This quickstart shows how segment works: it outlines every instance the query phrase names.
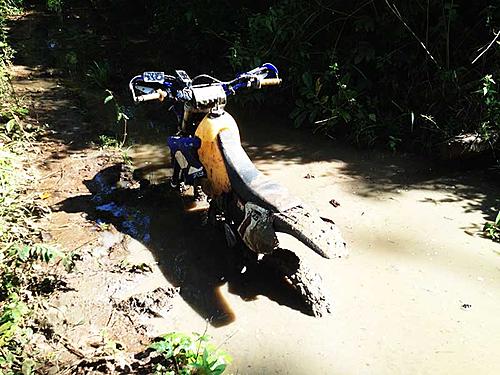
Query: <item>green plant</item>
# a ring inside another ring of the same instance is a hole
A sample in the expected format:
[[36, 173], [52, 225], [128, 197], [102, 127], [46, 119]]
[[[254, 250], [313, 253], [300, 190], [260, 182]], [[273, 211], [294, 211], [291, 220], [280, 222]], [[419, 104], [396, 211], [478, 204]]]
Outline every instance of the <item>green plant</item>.
[[51, 11], [59, 14], [62, 12], [64, 1], [62, 0], [47, 0], [47, 8]]
[[186, 375], [193, 374], [198, 374], [215, 375], [222, 374], [231, 360], [230, 356], [209, 342], [209, 337], [205, 335], [194, 334], [192, 336], [181, 333], [170, 333], [160, 337], [157, 341], [151, 344], [150, 348], [162, 354], [164, 360], [156, 366], [155, 375], [167, 375], [182, 374]]
[[100, 135], [98, 138], [98, 144], [101, 149], [110, 149], [114, 150], [119, 151], [123, 163], [130, 166], [133, 165], [133, 160], [129, 153], [130, 148], [123, 145], [124, 140], [120, 141], [115, 138], [116, 137], [105, 135]]
[[16, 293], [11, 293], [4, 302], [1, 309], [0, 314], [0, 374], [30, 374], [35, 364], [35, 362], [29, 354], [25, 350], [26, 345], [29, 341], [32, 335], [32, 330], [26, 326], [26, 320], [29, 318], [30, 310], [26, 303], [22, 301], [20, 296]]
[[10, 66], [10, 62], [14, 54], [14, 51], [8, 41], [7, 29], [6, 21], [8, 17], [20, 13], [22, 9], [22, 0], [0, 0], [0, 99], [6, 99], [11, 93], [10, 76], [7, 68]]
[[43, 270], [43, 268], [35, 267], [35, 263], [48, 264], [60, 259], [67, 269], [71, 267], [73, 262], [73, 256], [64, 254], [56, 248], [41, 244], [26, 245], [17, 242], [9, 247], [0, 249], [0, 374], [6, 374], [29, 373], [36, 366], [36, 352], [31, 352], [28, 345], [32, 337], [32, 328], [34, 321], [33, 310], [36, 296], [43, 293], [43, 283], [51, 280]]
[[0, 347], [4, 346], [7, 343], [13, 339], [16, 332], [22, 324], [25, 316], [29, 311], [27, 305], [21, 301], [16, 293], [11, 293], [7, 299], [8, 303], [4, 305], [3, 311], [0, 317]]
[[[290, 110], [294, 126], [309, 126], [315, 131], [326, 132], [330, 135], [344, 137], [359, 145], [379, 144], [392, 149], [411, 148], [420, 152], [435, 150], [434, 146], [462, 133], [479, 132], [486, 133], [491, 140], [500, 131], [492, 125], [499, 123], [493, 97], [498, 89], [493, 80], [500, 68], [498, 54], [500, 12], [500, 8], [491, 0], [475, 3], [467, 3], [448, 0], [442, 2], [428, 1], [425, 7], [410, 1], [383, 1], [376, 6], [371, 2], [355, 2], [344, 0], [324, 0], [313, 2], [298, 0], [284, 0], [264, 9], [258, 6], [246, 10], [239, 30], [233, 32], [227, 39], [229, 60], [234, 69], [240, 71], [265, 61], [271, 61], [279, 67], [285, 83], [282, 93], [266, 99], [266, 103]], [[482, 79], [488, 94], [480, 98], [471, 89]], [[483, 63], [472, 66], [470, 57], [482, 46], [479, 57]], [[408, 121], [408, 113], [414, 113], [413, 121]], [[229, 33], [222, 27], [219, 36]]]
[[129, 149], [128, 147], [127, 149], [123, 149], [121, 150], [121, 154], [122, 160], [125, 165], [132, 166], [133, 164], [133, 160], [128, 151]]
[[[37, 219], [48, 212], [43, 196], [34, 192], [33, 186], [36, 181], [33, 170], [29, 167], [28, 158], [31, 152], [27, 152], [37, 133], [36, 129], [25, 123], [23, 119], [29, 111], [9, 95], [11, 91], [3, 91], [4, 99], [0, 107], [0, 374], [31, 374], [36, 366], [36, 354], [29, 346], [32, 335], [34, 297], [41, 293], [39, 280], [47, 280], [42, 264], [61, 263], [68, 268], [72, 267], [72, 256], [67, 256], [57, 249], [48, 245], [37, 243], [39, 231]], [[5, 3], [0, 0], [0, 11]], [[5, 65], [5, 53], [1, 62]]]
[[36, 180], [34, 171], [30, 166], [30, 159], [32, 143], [40, 129], [25, 123], [24, 118], [28, 112], [20, 99], [12, 96], [8, 70], [13, 51], [8, 44], [5, 23], [6, 17], [19, 11], [22, 1], [14, 0], [0, 0], [0, 96], [2, 100], [0, 107], [0, 374], [31, 374], [36, 370], [37, 354], [30, 344], [33, 336], [34, 312], [38, 296], [44, 291], [39, 287], [46, 281], [50, 282], [47, 272], [60, 263], [70, 269], [73, 265], [73, 255], [66, 255], [54, 247], [38, 243], [39, 228], [38, 219], [47, 213], [48, 209], [44, 201], [44, 194], [39, 194], [34, 191]]
[[485, 224], [483, 230], [486, 236], [490, 238], [495, 241], [500, 241], [500, 212], [499, 212], [494, 222], [489, 222]]
[[105, 148], [120, 148], [120, 142], [115, 138], [110, 136], [104, 135], [100, 135], [98, 138], [100, 147], [104, 149]]
[[122, 140], [119, 144], [120, 148], [124, 146], [126, 141], [127, 135], [127, 126], [129, 118], [125, 113], [125, 109], [117, 100], [112, 91], [106, 90], [108, 96], [104, 100], [104, 104], [112, 103], [115, 115], [115, 121], [117, 125], [123, 122], [123, 131]]
[[[29, 233], [39, 233], [34, 219], [49, 211], [42, 199], [34, 193], [26, 194], [25, 190], [27, 186], [34, 181], [34, 177], [26, 170], [22, 166], [22, 158], [9, 150], [0, 148], [0, 240], [5, 247], [10, 247], [10, 244], [22, 242], [27, 239]], [[12, 148], [17, 143], [10, 143]]]
[[33, 261], [42, 261], [48, 263], [58, 258], [64, 258], [65, 256], [61, 251], [54, 247], [49, 246], [42, 244], [35, 244], [31, 246], [25, 245], [15, 245], [9, 248], [9, 252], [11, 256], [15, 257], [19, 262], [26, 262], [29, 258]]
[[360, 103], [360, 93], [350, 85], [351, 77], [349, 73], [341, 73], [338, 63], [333, 63], [326, 72], [314, 80], [311, 72], [304, 72], [299, 90], [300, 96], [296, 101], [296, 108], [289, 114], [297, 128], [307, 122], [314, 125], [314, 131], [330, 132], [332, 128], [341, 126], [349, 130], [350, 136], [357, 145], [372, 145], [376, 139], [375, 130], [377, 123], [376, 114], [367, 112], [368, 105]]
[[76, 52], [74, 51], [68, 51], [64, 56], [64, 66], [70, 75], [77, 71], [77, 69], [79, 62], [78, 56]]
[[48, 280], [46, 276], [33, 266], [36, 262], [48, 263], [53, 262], [56, 258], [63, 259], [68, 257], [54, 248], [39, 243], [32, 246], [16, 244], [0, 251], [0, 365], [0, 373], [4, 374], [30, 373], [36, 363], [36, 353], [31, 352], [28, 345], [32, 337], [33, 314], [34, 296], [41, 292], [40, 285], [40, 280]]
[[110, 80], [110, 66], [106, 61], [98, 63], [99, 62], [94, 61], [92, 65], [88, 69], [86, 75], [87, 80], [92, 86], [96, 86], [104, 89], [109, 86]]
[[497, 85], [492, 75], [488, 74], [483, 77], [481, 81], [482, 83], [482, 88], [481, 93], [483, 98], [484, 108], [480, 130], [481, 133], [484, 138], [492, 143], [497, 142], [500, 134], [500, 100]]

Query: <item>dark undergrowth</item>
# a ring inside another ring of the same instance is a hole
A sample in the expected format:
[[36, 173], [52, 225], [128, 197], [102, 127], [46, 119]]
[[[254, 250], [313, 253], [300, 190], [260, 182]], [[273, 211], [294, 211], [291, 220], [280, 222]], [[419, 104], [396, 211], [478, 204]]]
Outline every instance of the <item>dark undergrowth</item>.
[[[429, 0], [394, 2], [387, 0], [352, 1], [314, 0], [212, 2], [197, 0], [186, 2], [107, 0], [96, 0], [91, 2], [96, 16], [106, 21], [109, 28], [105, 33], [113, 35], [126, 51], [136, 51], [130, 65], [141, 60], [140, 69], [151, 67], [169, 69], [179, 66], [196, 74], [202, 71], [228, 75], [270, 61], [280, 67], [285, 83], [281, 91], [273, 96], [257, 93], [251, 97], [254, 103], [271, 106], [289, 115], [295, 126], [311, 127], [313, 131], [347, 140], [361, 146], [379, 146], [393, 150], [404, 149], [426, 154], [442, 153], [446, 143], [472, 135], [475, 149], [488, 149], [490, 153], [496, 149], [499, 130], [500, 106], [498, 97], [500, 10], [496, 1]], [[61, 9], [63, 15], [71, 15], [71, 8], [63, 5]]]
[[112, 0], [72, 1], [50, 0], [49, 5], [55, 14], [54, 21], [58, 25], [46, 37], [52, 58], [48, 63], [62, 67], [72, 76], [87, 81], [89, 87], [125, 92], [127, 79], [133, 74], [148, 69], [185, 69], [189, 74], [210, 73], [225, 79], [264, 62], [272, 62], [278, 66], [284, 79], [283, 88], [272, 93], [256, 93], [244, 97], [245, 105], [267, 106], [290, 117], [290, 124], [299, 127], [310, 127], [315, 133], [346, 140], [360, 146], [376, 146], [393, 150], [410, 150], [417, 153], [459, 159], [468, 154], [486, 153], [496, 159], [500, 122], [499, 76], [500, 10], [496, 1], [430, 0], [394, 2], [387, 0], [351, 1], [315, 0], [212, 2], [197, 0], [186, 2]]

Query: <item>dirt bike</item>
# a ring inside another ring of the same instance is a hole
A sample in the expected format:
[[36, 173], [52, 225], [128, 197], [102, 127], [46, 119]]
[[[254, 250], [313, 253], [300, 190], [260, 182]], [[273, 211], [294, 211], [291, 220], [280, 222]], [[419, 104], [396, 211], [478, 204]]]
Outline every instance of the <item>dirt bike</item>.
[[193, 186], [196, 200], [206, 194], [209, 202], [208, 218], [211, 223], [220, 225], [224, 230], [228, 246], [233, 247], [243, 244], [250, 258], [272, 266], [300, 295], [314, 316], [320, 316], [331, 311], [331, 306], [321, 284], [321, 277], [306, 266], [302, 256], [296, 251], [281, 248], [276, 233], [280, 232], [290, 234], [324, 258], [343, 257], [347, 252], [345, 243], [338, 229], [332, 221], [321, 217], [317, 212], [289, 193], [287, 189], [265, 177], [254, 165], [242, 147], [238, 126], [232, 116], [224, 110], [228, 97], [246, 89], [257, 89], [281, 83], [277, 68], [268, 63], [237, 76], [233, 80], [224, 82], [205, 74], [190, 78], [184, 70], [176, 70], [174, 75], [167, 75], [162, 72], [145, 72], [132, 78], [129, 85], [135, 103], [157, 100], [169, 103], [179, 119], [178, 133], [168, 138], [173, 168], [172, 187]]

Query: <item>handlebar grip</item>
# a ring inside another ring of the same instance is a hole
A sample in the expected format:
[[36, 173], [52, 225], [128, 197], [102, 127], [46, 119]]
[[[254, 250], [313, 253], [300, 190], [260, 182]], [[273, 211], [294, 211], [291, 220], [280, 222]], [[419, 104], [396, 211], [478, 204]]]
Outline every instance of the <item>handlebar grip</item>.
[[268, 79], [262, 79], [260, 82], [260, 86], [264, 86], [279, 85], [282, 83], [282, 79], [278, 78], [270, 78]]
[[137, 102], [141, 102], [153, 100], [158, 100], [163, 101], [166, 96], [167, 98], [168, 94], [168, 93], [160, 89], [159, 89], [154, 93], [141, 95], [137, 97], [136, 97], [135, 101]]
[[139, 102], [143, 102], [153, 100], [159, 100], [162, 96], [159, 92], [155, 92], [155, 93], [137, 96], [136, 101]]

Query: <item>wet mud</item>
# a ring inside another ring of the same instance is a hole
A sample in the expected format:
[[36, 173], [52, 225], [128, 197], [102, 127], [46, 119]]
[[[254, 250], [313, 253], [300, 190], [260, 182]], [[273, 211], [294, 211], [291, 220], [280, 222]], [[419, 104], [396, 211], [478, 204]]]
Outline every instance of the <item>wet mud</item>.
[[186, 208], [189, 196], [185, 197], [172, 189], [168, 182], [157, 184], [146, 183], [142, 180], [134, 180], [134, 168], [120, 164], [115, 164], [98, 172], [92, 179], [84, 182], [91, 194], [69, 198], [57, 204], [55, 210], [70, 213], [84, 213], [85, 217], [98, 225], [111, 224], [122, 233], [132, 238], [150, 251], [156, 259], [156, 264], [171, 284], [179, 287], [179, 294], [187, 302], [205, 319], [213, 326], [219, 326], [231, 323], [235, 318], [234, 314], [219, 291], [219, 287], [229, 282], [229, 292], [240, 295], [243, 300], [254, 300], [258, 295], [267, 295], [281, 304], [286, 304], [305, 313], [310, 313], [299, 297], [285, 280], [280, 279], [273, 269], [265, 265], [260, 265], [248, 259], [244, 254], [250, 250], [241, 248], [228, 248], [224, 235], [220, 229], [206, 223], [206, 210], [194, 211]]

